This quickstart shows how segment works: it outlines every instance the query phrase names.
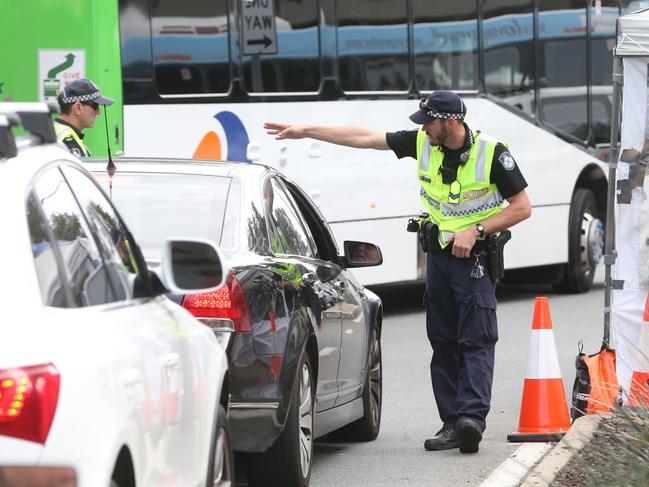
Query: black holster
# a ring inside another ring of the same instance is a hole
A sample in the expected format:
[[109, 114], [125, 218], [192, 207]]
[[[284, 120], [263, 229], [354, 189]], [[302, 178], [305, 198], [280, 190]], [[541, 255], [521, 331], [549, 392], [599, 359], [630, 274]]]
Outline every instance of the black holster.
[[426, 253], [436, 253], [442, 250], [439, 243], [439, 227], [435, 224], [428, 220], [423, 220], [420, 224], [418, 235], [419, 241], [423, 251]]
[[428, 214], [425, 213], [420, 215], [417, 219], [409, 219], [407, 227], [407, 231], [412, 232], [417, 232], [418, 240], [424, 253], [435, 253], [441, 250], [439, 243], [439, 230], [438, 226], [431, 222]]
[[508, 230], [491, 235], [486, 238], [487, 250], [489, 257], [490, 276], [494, 281], [504, 277], [504, 253], [503, 253], [505, 245], [511, 238], [511, 232]]

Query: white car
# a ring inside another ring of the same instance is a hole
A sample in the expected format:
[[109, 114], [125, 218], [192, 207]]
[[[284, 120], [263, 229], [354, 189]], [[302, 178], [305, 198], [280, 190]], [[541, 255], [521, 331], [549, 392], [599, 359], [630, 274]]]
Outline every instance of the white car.
[[[234, 468], [226, 416], [228, 396], [227, 359], [213, 332], [164, 295], [168, 292], [179, 293], [214, 290], [224, 282], [227, 272], [222, 265], [219, 252], [210, 242], [178, 238], [166, 242], [160, 276], [148, 270], [137, 245], [115, 208], [74, 156], [56, 142], [47, 105], [0, 103], [0, 194], [2, 279], [0, 286], [0, 486], [118, 487], [233, 485]], [[10, 125], [18, 123], [36, 135], [28, 147], [16, 149]]]

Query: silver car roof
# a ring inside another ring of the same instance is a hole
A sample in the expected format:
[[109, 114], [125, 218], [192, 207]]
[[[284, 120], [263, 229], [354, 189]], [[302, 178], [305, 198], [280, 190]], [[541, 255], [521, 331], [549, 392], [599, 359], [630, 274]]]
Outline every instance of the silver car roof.
[[[166, 158], [124, 157], [112, 158], [118, 171], [133, 172], [147, 172], [174, 173], [221, 176], [229, 177], [261, 175], [268, 171], [276, 171], [272, 168], [261, 164], [241, 162], [202, 160], [196, 159]], [[99, 171], [104, 170], [108, 159], [98, 159], [92, 158], [84, 160], [84, 164], [89, 171]]]

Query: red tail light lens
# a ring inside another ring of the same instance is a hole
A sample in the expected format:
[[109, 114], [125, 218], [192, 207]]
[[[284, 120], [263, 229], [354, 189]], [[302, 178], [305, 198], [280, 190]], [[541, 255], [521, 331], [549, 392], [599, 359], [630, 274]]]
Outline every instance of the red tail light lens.
[[53, 420], [57, 405], [60, 385], [60, 376], [57, 369], [51, 364], [8, 369], [0, 369], [0, 435], [9, 436], [44, 444], [47, 438]]
[[196, 318], [208, 318], [227, 319], [233, 322], [235, 331], [243, 332], [252, 331], [252, 327], [249, 309], [244, 293], [239, 283], [232, 272], [230, 273], [224, 285], [217, 290], [205, 293], [186, 295], [183, 300], [182, 306], [192, 313]]

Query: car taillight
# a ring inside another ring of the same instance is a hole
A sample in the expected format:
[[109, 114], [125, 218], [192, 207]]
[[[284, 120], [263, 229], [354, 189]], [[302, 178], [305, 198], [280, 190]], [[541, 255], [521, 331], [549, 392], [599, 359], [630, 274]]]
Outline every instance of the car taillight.
[[60, 385], [60, 376], [58, 370], [51, 364], [40, 365], [7, 369], [0, 369], [0, 435], [15, 437], [44, 444], [46, 440], [53, 420], [57, 405]]
[[185, 296], [182, 302], [182, 306], [192, 313], [196, 317], [202, 319], [213, 319], [230, 320], [233, 324], [234, 331], [244, 332], [247, 331], [252, 331], [252, 327], [249, 309], [243, 290], [232, 272], [230, 273], [224, 285], [217, 290], [198, 294], [190, 294]]

